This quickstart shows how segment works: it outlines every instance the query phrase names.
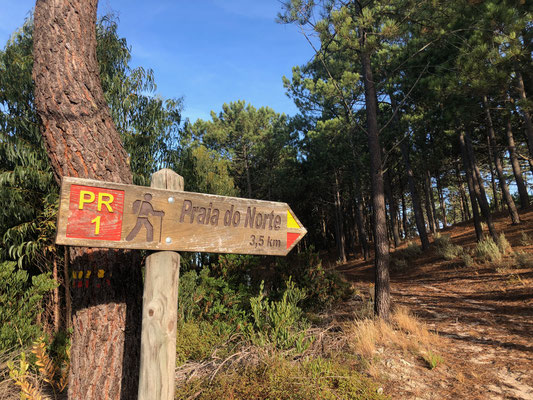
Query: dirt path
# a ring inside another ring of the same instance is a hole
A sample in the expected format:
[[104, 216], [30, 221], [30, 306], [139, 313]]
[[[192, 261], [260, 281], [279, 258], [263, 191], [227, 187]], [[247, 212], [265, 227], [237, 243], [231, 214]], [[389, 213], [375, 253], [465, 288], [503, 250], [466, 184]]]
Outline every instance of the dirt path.
[[[403, 367], [396, 383], [390, 386], [393, 398], [444, 399], [502, 399], [533, 400], [533, 268], [518, 268], [510, 255], [497, 265], [477, 264], [471, 267], [463, 267], [456, 261], [445, 261], [438, 257], [433, 249], [412, 261], [403, 273], [391, 273], [391, 291], [393, 304], [407, 307], [433, 331], [443, 337], [443, 345], [440, 351], [445, 361], [445, 367], [431, 372], [413, 368], [407, 373], [408, 368]], [[519, 227], [511, 227], [504, 218], [498, 219], [497, 229], [504, 231], [514, 250], [533, 253], [533, 246], [520, 246], [520, 235], [523, 230], [533, 236], [533, 211], [523, 215], [525, 222]], [[361, 291], [367, 290], [373, 279], [371, 262], [356, 261], [339, 268]], [[455, 243], [467, 247], [474, 246], [473, 233], [468, 225], [451, 229], [447, 232]]]

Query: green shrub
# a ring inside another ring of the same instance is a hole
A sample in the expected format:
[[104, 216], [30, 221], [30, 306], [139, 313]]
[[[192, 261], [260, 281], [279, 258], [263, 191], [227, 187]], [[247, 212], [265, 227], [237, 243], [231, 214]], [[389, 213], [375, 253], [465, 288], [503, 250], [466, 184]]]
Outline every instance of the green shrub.
[[[318, 253], [317, 254], [312, 247], [302, 252], [291, 254], [287, 257], [283, 258], [277, 257], [274, 268], [274, 272], [270, 281], [266, 281], [266, 287], [279, 288], [283, 288], [286, 281], [290, 279], [300, 288], [305, 290], [306, 297], [300, 305], [303, 309], [317, 311], [324, 309], [342, 300], [348, 299], [353, 293], [351, 286], [336, 270], [324, 268]], [[279, 298], [282, 296], [282, 292], [271, 292], [271, 298]]]
[[246, 314], [244, 310], [245, 304], [248, 298], [248, 292], [245, 287], [238, 290], [232, 289], [227, 281], [222, 278], [211, 276], [209, 268], [204, 267], [198, 275], [195, 271], [188, 271], [180, 277], [180, 284], [178, 302], [178, 316], [181, 321], [203, 320], [213, 322], [219, 330], [221, 334], [228, 334], [237, 329], [246, 320]]
[[221, 370], [212, 380], [208, 377], [196, 380], [191, 380], [181, 386], [176, 398], [182, 400], [194, 398], [200, 400], [260, 399], [283, 400], [308, 400], [312, 399], [329, 400], [345, 399], [364, 400], [384, 400], [389, 398], [379, 392], [377, 385], [351, 367], [342, 362], [342, 357], [337, 360], [325, 360], [319, 357], [297, 361], [290, 361], [275, 355], [259, 364], [244, 364], [236, 368], [232, 367]]
[[421, 254], [422, 250], [421, 246], [413, 242], [408, 242], [408, 243], [407, 247], [403, 250], [403, 253], [409, 258], [414, 258]]
[[[181, 321], [178, 325], [176, 348], [177, 353], [176, 358], [176, 362], [178, 366], [189, 360], [196, 361], [201, 361], [211, 356], [216, 349], [222, 347], [228, 340], [230, 336], [227, 332], [220, 332], [217, 326], [210, 322], [206, 321]], [[223, 351], [228, 353], [228, 349], [226, 346]]]
[[443, 235], [437, 234], [434, 239], [434, 244], [437, 250], [437, 254], [447, 260], [451, 260], [456, 258], [463, 253], [463, 247], [453, 244], [449, 235]]
[[521, 252], [514, 252], [514, 257], [516, 261], [517, 266], [520, 268], [533, 268], [533, 255], [529, 253]]
[[496, 243], [501, 254], [505, 254], [513, 250], [510, 244], [503, 233], [499, 233], [497, 240], [497, 243]]
[[248, 326], [248, 334], [253, 343], [261, 346], [270, 344], [279, 349], [286, 350], [294, 348], [297, 352], [301, 352], [309, 346], [310, 341], [305, 338], [307, 324], [303, 316], [303, 312], [298, 305], [306, 296], [304, 290], [297, 288], [293, 282], [290, 280], [286, 282], [286, 288], [281, 299], [277, 301], [270, 301], [264, 296], [263, 289], [263, 284], [261, 284], [259, 295], [250, 299], [252, 314], [252, 324]]
[[496, 262], [501, 260], [502, 256], [499, 249], [497, 244], [490, 238], [487, 238], [480, 241], [476, 244], [475, 251], [475, 256], [482, 261], [487, 261]]
[[446, 260], [452, 260], [458, 257], [463, 253], [463, 249], [461, 246], [453, 244], [449, 235], [437, 235], [434, 240], [434, 245], [436, 246], [437, 254], [442, 257]]
[[443, 359], [439, 354], [435, 353], [431, 350], [429, 350], [422, 356], [427, 365], [429, 369], [434, 369], [445, 361]]
[[433, 242], [436, 247], [444, 247], [450, 244], [451, 242], [451, 240], [450, 235], [443, 235], [439, 233], [436, 233], [434, 237], [434, 242]]
[[407, 270], [408, 265], [406, 260], [397, 256], [392, 256], [390, 260], [390, 267], [391, 271], [399, 272]]
[[57, 282], [50, 278], [49, 274], [42, 274], [32, 277], [31, 283], [27, 272], [16, 267], [16, 262], [5, 261], [0, 263], [0, 353], [27, 345], [41, 334], [41, 329], [35, 322], [37, 316], [42, 310], [41, 300], [46, 293], [57, 287]]

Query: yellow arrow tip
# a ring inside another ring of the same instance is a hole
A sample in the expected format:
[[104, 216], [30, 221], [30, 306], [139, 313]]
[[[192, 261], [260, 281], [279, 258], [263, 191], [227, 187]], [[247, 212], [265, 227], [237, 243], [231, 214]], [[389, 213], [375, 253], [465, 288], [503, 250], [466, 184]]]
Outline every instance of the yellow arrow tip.
[[292, 228], [299, 229], [301, 228], [299, 224], [297, 223], [295, 219], [292, 215], [290, 211], [287, 211], [287, 228]]

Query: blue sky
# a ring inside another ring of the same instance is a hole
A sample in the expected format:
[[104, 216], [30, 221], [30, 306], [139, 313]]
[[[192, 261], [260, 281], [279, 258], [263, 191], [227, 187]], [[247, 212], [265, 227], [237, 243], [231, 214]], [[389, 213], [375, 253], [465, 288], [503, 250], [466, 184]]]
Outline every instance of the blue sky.
[[[99, 0], [99, 14], [113, 12], [119, 16], [119, 34], [126, 38], [132, 49], [132, 65], [153, 68], [159, 93], [164, 97], [184, 97], [184, 115], [193, 121], [199, 118], [208, 119], [211, 110], [219, 112], [223, 103], [238, 100], [245, 100], [256, 107], [269, 106], [278, 112], [293, 115], [298, 111], [286, 94], [282, 84], [282, 75], [291, 76], [291, 67], [305, 63], [311, 59], [314, 52], [296, 27], [291, 25], [282, 25], [275, 22], [276, 15], [282, 9], [279, 0], [157, 0], [147, 1]], [[35, 2], [28, 0], [0, 0], [0, 41], [2, 48], [12, 32], [22, 24]]]

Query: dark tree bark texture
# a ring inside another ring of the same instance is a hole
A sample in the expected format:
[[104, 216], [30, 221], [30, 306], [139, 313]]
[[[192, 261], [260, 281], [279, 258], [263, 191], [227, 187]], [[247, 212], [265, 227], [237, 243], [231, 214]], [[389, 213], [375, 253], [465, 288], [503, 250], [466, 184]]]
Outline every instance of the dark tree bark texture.
[[[132, 183], [132, 175], [127, 162], [127, 156], [109, 113], [102, 91], [96, 54], [96, 20], [97, 0], [37, 0], [34, 15], [34, 58], [35, 104], [41, 120], [41, 129], [54, 172], [59, 181], [64, 175], [125, 183]], [[111, 250], [70, 248], [70, 267], [74, 278], [72, 282], [73, 332], [71, 354], [71, 372], [69, 382], [69, 399], [135, 399], [137, 394], [141, 319], [142, 279], [139, 260], [135, 253]]]
[[[371, 65], [370, 54], [365, 51], [361, 53], [362, 65], [362, 72], [365, 91], [368, 142], [370, 157], [370, 170], [372, 189], [373, 220], [374, 236], [375, 258], [375, 314], [387, 321], [390, 315], [390, 289], [389, 266], [389, 243], [387, 231], [383, 172], [381, 156], [381, 147], [379, 141], [379, 131], [377, 121], [377, 99], [372, 72]], [[363, 42], [365, 38], [365, 33], [363, 33]]]

